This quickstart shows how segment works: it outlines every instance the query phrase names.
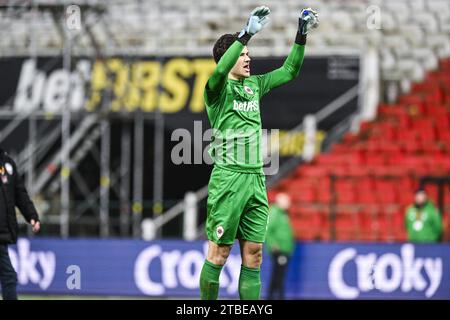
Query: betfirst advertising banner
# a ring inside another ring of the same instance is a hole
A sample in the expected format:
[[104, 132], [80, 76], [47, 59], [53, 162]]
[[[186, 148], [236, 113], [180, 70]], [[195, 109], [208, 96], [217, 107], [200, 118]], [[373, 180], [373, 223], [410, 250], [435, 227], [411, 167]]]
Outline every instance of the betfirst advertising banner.
[[[70, 71], [63, 68], [62, 56], [30, 58], [26, 57], [0, 57], [0, 67], [7, 80], [2, 82], [0, 88], [0, 110], [21, 113], [32, 111], [50, 113], [57, 113], [64, 110], [67, 105], [72, 112], [93, 112], [97, 111], [126, 112], [140, 111], [153, 112], [157, 109], [167, 115], [181, 114], [190, 118], [205, 113], [203, 95], [205, 84], [217, 66], [211, 57], [111, 57], [99, 60], [80, 57], [73, 57]], [[273, 91], [263, 99], [262, 110], [263, 118], [270, 113], [267, 119], [276, 128], [290, 128], [298, 124], [304, 114], [313, 114], [357, 84], [359, 80], [359, 58], [355, 56], [310, 56], [306, 55], [298, 77]], [[284, 63], [285, 57], [272, 57], [268, 58], [253, 58], [251, 64], [253, 74], [261, 74], [277, 69]], [[356, 98], [346, 107], [335, 114], [336, 119], [330, 119], [331, 123], [339, 122], [340, 118], [356, 110]], [[109, 98], [106, 105], [103, 102], [106, 96]], [[276, 107], [275, 111], [265, 110]]]
[[[19, 293], [81, 295], [93, 295], [173, 297], [199, 297], [198, 282], [208, 243], [201, 241], [192, 242], [178, 241], [98, 240], [20, 239], [17, 245], [9, 247], [11, 260], [18, 274]], [[317, 298], [322, 299], [450, 299], [450, 245], [376, 244], [353, 244], [297, 243], [296, 250], [290, 262], [286, 279], [286, 296], [292, 299]], [[238, 298], [238, 281], [241, 262], [238, 246], [235, 246], [222, 272], [220, 280], [221, 287], [220, 298]], [[266, 254], [261, 272], [262, 284], [262, 297], [266, 297], [270, 276], [271, 266], [270, 257]]]
[[[28, 146], [32, 124], [28, 119], [36, 119], [37, 137], [38, 141], [61, 125], [60, 113], [67, 107], [72, 111], [73, 130], [79, 129], [81, 121], [91, 113], [107, 114], [111, 124], [111, 164], [121, 162], [121, 139], [126, 128], [131, 128], [135, 111], [144, 121], [144, 149], [143, 170], [146, 176], [143, 188], [143, 198], [154, 199], [153, 179], [155, 152], [155, 133], [162, 125], [164, 153], [156, 153], [163, 158], [164, 199], [170, 199], [164, 206], [165, 210], [176, 201], [183, 199], [187, 190], [198, 190], [208, 183], [211, 170], [207, 154], [211, 139], [210, 123], [208, 119], [203, 98], [204, 88], [216, 65], [211, 57], [192, 56], [166, 57], [121, 56], [95, 60], [89, 57], [73, 57], [70, 70], [64, 69], [62, 56], [50, 57], [0, 57], [0, 66], [3, 76], [0, 87], [0, 130], [10, 127], [12, 117], [19, 115], [23, 117], [33, 112], [35, 116], [16, 124], [16, 129], [8, 136], [3, 137], [2, 148], [13, 154], [18, 154]], [[275, 88], [262, 99], [260, 105], [264, 141], [271, 141], [265, 145], [275, 146], [278, 138], [282, 142], [278, 153], [266, 165], [272, 175], [289, 159], [302, 157], [306, 138], [304, 130], [291, 130], [303, 122], [306, 115], [316, 114], [357, 86], [359, 82], [359, 56], [311, 56], [306, 54], [299, 76], [285, 85]], [[358, 110], [358, 97], [354, 97], [319, 123], [313, 139], [314, 152], [320, 152], [330, 130]], [[284, 63], [285, 57], [254, 57], [251, 62], [251, 74], [263, 74], [278, 68]], [[97, 185], [100, 171], [89, 163], [89, 156], [80, 160], [77, 169], [87, 167], [92, 171], [92, 180], [88, 184]], [[49, 153], [39, 155], [38, 163], [46, 167], [60, 146], [59, 139], [49, 149]], [[152, 116], [157, 109], [162, 112], [163, 122]], [[130, 145], [134, 146], [134, 135], [132, 135]], [[176, 230], [173, 235], [180, 234]]]
[[[209, 128], [203, 96], [205, 84], [214, 71], [216, 64], [211, 57], [111, 57], [99, 60], [83, 57], [73, 57], [70, 71], [63, 68], [63, 59], [57, 56], [32, 58], [24, 57], [4, 57], [0, 59], [0, 67], [7, 80], [2, 82], [0, 88], [0, 113], [25, 114], [32, 112], [44, 113], [49, 115], [61, 113], [67, 106], [73, 113], [106, 112], [119, 116], [125, 113], [139, 111], [150, 113], [160, 110], [165, 115], [165, 125], [167, 129], [185, 128], [191, 131], [195, 120], [200, 122], [205, 130]], [[280, 129], [280, 135], [284, 135], [291, 129], [300, 123], [306, 114], [314, 114], [358, 84], [359, 80], [359, 58], [355, 56], [306, 56], [298, 77], [286, 84], [272, 91], [261, 100], [261, 113], [264, 129]], [[357, 110], [357, 97], [354, 98], [319, 124], [317, 136], [318, 145], [325, 137], [325, 132]], [[284, 63], [285, 57], [252, 58], [252, 74], [261, 74], [277, 69]], [[301, 155], [304, 133], [298, 132], [289, 137], [290, 145], [281, 151], [281, 156]]]

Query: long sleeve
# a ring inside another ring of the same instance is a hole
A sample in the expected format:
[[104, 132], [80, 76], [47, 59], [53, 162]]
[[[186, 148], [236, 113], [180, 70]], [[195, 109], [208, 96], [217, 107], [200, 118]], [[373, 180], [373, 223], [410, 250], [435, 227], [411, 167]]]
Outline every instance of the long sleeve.
[[228, 75], [231, 70], [236, 63], [245, 45], [240, 42], [241, 41], [236, 40], [227, 50], [221, 58], [218, 63], [212, 75], [208, 80], [206, 85], [205, 96], [206, 102], [213, 103], [220, 95], [222, 93], [227, 81]]
[[262, 95], [264, 95], [272, 89], [284, 84], [292, 80], [297, 77], [301, 68], [303, 62], [305, 49], [305, 45], [294, 43], [292, 48], [282, 67], [262, 75], [257, 76], [262, 91]]
[[14, 201], [16, 206], [18, 207], [22, 214], [29, 223], [33, 219], [38, 222], [39, 219], [38, 214], [33, 203], [32, 202], [25, 187], [23, 180], [17, 171], [16, 165], [13, 161], [13, 165], [15, 173], [15, 192], [14, 190], [15, 197]]

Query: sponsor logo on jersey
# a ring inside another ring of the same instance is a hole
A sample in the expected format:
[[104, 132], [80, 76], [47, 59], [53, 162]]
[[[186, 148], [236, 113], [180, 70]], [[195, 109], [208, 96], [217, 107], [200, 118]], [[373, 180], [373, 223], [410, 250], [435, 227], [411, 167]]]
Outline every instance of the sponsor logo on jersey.
[[259, 102], [258, 100], [239, 102], [233, 99], [233, 110], [238, 111], [248, 112], [255, 111], [259, 111]]

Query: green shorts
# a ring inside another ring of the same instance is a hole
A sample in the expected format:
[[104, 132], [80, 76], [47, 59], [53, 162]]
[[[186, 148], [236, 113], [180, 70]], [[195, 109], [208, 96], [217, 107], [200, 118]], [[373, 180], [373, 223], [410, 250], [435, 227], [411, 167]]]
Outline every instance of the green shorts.
[[268, 213], [269, 209], [265, 184], [265, 175], [256, 173], [244, 173], [231, 171], [221, 168], [215, 166], [212, 172], [208, 186], [207, 215], [206, 231], [208, 239], [217, 244], [225, 244], [229, 245], [233, 244], [236, 238], [259, 243], [264, 243], [267, 227]]

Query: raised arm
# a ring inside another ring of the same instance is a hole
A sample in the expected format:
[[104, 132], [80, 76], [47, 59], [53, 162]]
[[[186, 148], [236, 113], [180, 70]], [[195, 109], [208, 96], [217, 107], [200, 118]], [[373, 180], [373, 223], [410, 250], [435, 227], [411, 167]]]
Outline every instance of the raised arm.
[[216, 67], [212, 75], [208, 80], [207, 85], [207, 92], [214, 94], [218, 94], [223, 88], [227, 80], [228, 74], [231, 70], [237, 61], [245, 45], [242, 38], [238, 38], [227, 50], [218, 62]]
[[228, 75], [231, 70], [236, 63], [244, 47], [253, 35], [260, 31], [269, 21], [268, 15], [270, 14], [270, 9], [265, 6], [254, 8], [246, 25], [239, 34], [236, 41], [228, 48], [218, 62], [216, 67], [212, 75], [208, 80], [206, 87], [206, 97], [210, 100], [220, 95], [227, 81]]
[[303, 60], [304, 56], [305, 46], [297, 43], [295, 43], [291, 49], [290, 53], [281, 67], [265, 74], [259, 75], [257, 77], [260, 84], [261, 92], [261, 96], [265, 95], [268, 92], [272, 89], [282, 85], [290, 81], [298, 76]]
[[299, 25], [294, 44], [282, 67], [265, 74], [258, 76], [258, 80], [260, 83], [260, 87], [262, 90], [262, 96], [272, 89], [284, 84], [294, 79], [298, 75], [303, 62], [306, 42], [306, 35], [310, 29], [317, 27], [318, 21], [317, 13], [313, 10], [308, 8], [309, 9], [303, 9], [299, 17]]

